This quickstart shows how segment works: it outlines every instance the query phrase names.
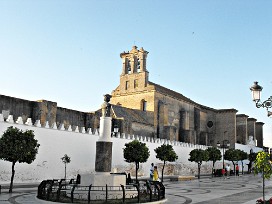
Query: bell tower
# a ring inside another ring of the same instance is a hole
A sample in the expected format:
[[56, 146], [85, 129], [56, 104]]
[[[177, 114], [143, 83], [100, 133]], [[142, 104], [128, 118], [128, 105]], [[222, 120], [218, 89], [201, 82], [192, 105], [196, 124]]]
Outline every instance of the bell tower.
[[148, 54], [149, 53], [142, 48], [141, 47], [138, 51], [137, 46], [133, 46], [131, 51], [121, 53], [120, 56], [122, 59], [122, 72], [120, 76], [120, 85], [119, 89], [121, 93], [125, 93], [139, 91], [143, 90], [147, 85], [148, 81], [148, 76], [149, 72], [146, 69], [146, 59]]

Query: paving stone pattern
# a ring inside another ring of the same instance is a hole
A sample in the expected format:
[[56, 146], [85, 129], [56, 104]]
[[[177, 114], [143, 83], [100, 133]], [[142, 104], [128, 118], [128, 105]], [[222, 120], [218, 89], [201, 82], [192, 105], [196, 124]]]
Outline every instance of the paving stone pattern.
[[[237, 177], [233, 176], [228, 179], [223, 179], [222, 177], [208, 178], [207, 177], [199, 180], [181, 181], [168, 181], [164, 182], [166, 189], [166, 195], [167, 201], [164, 203], [179, 204], [229, 204], [227, 203], [236, 204], [255, 204], [257, 199], [262, 198], [262, 180], [261, 176], [247, 175]], [[0, 204], [46, 204], [53, 203], [40, 200], [36, 198], [37, 188], [37, 184], [28, 184], [26, 185], [16, 185], [12, 194], [9, 194], [7, 185], [2, 186], [2, 192], [0, 195]], [[266, 181], [266, 192], [265, 190], [266, 199], [272, 198], [272, 181]]]
[[[165, 182], [166, 190], [167, 203], [172, 203], [189, 204], [193, 203], [198, 204], [227, 204], [225, 203], [239, 204], [243, 203], [250, 204], [255, 204], [257, 199], [262, 198], [262, 180], [261, 176], [247, 175], [236, 177], [234, 176], [229, 179], [224, 179], [221, 177], [209, 178], [197, 180], [178, 182]], [[272, 181], [266, 181], [266, 186], [265, 190], [266, 198], [267, 199], [271, 197]]]

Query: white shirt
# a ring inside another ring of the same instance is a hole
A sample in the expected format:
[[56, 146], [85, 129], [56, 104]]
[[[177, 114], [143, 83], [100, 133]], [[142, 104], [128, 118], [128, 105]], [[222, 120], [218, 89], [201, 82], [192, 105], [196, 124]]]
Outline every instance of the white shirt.
[[230, 165], [226, 166], [226, 170], [229, 171], [230, 171], [230, 166], [228, 166]]

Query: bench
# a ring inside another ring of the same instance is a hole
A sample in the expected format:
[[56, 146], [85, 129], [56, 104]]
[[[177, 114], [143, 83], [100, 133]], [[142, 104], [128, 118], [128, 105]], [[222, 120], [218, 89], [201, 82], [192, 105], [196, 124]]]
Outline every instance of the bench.
[[170, 181], [182, 181], [193, 180], [197, 178], [194, 176], [178, 176], [170, 178]]

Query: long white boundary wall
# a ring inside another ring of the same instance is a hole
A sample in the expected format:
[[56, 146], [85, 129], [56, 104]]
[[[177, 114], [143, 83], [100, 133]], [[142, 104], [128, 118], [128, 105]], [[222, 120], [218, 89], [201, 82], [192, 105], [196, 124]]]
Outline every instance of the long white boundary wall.
[[[44, 128], [40, 127], [39, 122], [35, 122], [37, 126], [32, 125], [32, 121], [30, 121], [26, 124], [22, 124], [19, 118], [15, 124], [13, 120], [4, 121], [2, 118], [0, 113], [0, 137], [8, 127], [13, 126], [23, 130], [33, 130], [36, 138], [40, 146], [36, 159], [33, 163], [29, 164], [23, 163], [16, 163], [15, 168], [15, 176], [14, 181], [15, 183], [26, 182], [39, 182], [45, 179], [58, 179], [64, 177], [64, 165], [60, 159], [66, 154], [71, 157], [71, 162], [67, 166], [67, 178], [75, 178], [77, 174], [85, 174], [94, 171], [96, 146], [96, 142], [99, 137], [98, 131], [94, 134], [79, 131], [83, 129], [77, 127], [75, 131], [65, 130], [62, 128], [57, 129], [56, 125], [49, 129], [48, 125]], [[123, 149], [126, 143], [128, 143], [135, 139], [145, 142], [150, 152], [150, 156], [147, 162], [140, 165], [139, 175], [148, 176], [150, 165], [152, 162], [160, 167], [162, 164], [161, 160], [156, 159], [154, 149], [160, 146], [164, 143], [171, 144], [179, 157], [177, 161], [169, 164], [165, 171], [165, 175], [169, 174], [180, 175], [193, 175], [197, 174], [197, 164], [193, 162], [188, 161], [190, 151], [197, 148], [206, 150], [207, 146], [190, 144], [178, 142], [171, 142], [168, 140], [152, 139], [140, 136], [123, 135], [112, 138], [113, 146], [113, 150], [112, 171], [131, 173], [132, 177], [135, 173], [135, 164], [124, 162]], [[0, 183], [9, 183], [11, 175], [11, 163], [6, 161], [0, 160]], [[212, 162], [204, 162], [201, 169], [201, 173], [210, 173]], [[216, 162], [215, 168], [221, 168], [223, 162]], [[246, 152], [250, 152], [250, 146], [242, 145]]]

